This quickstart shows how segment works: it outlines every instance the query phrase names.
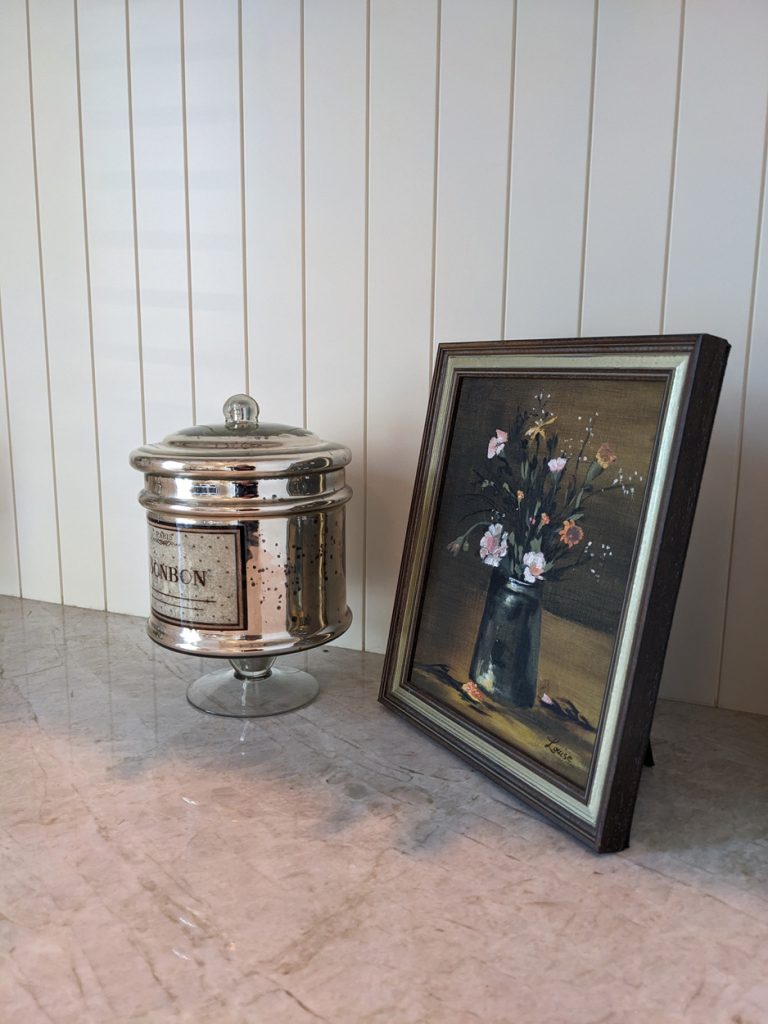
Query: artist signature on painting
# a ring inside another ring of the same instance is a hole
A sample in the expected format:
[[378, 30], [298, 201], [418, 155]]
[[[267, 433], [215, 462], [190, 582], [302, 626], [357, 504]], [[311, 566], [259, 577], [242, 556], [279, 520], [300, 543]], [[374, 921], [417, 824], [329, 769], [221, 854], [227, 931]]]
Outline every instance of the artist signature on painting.
[[561, 760], [568, 764], [574, 764], [574, 756], [569, 750], [561, 745], [559, 737], [550, 737], [545, 745], [545, 749], [550, 751]]

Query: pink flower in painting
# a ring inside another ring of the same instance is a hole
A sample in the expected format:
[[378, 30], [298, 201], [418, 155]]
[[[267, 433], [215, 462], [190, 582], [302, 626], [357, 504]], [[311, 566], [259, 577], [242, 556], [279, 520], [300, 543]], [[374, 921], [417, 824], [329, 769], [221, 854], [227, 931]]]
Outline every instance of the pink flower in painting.
[[480, 556], [483, 562], [494, 567], [498, 567], [500, 561], [507, 553], [507, 533], [503, 531], [502, 523], [490, 524], [480, 543]]
[[524, 578], [526, 582], [531, 583], [538, 581], [543, 581], [542, 577], [545, 570], [546, 561], [545, 556], [542, 552], [538, 552], [528, 551], [523, 558], [523, 562], [525, 567], [524, 574]]
[[473, 680], [470, 680], [461, 687], [462, 691], [468, 695], [473, 700], [477, 702], [482, 702], [484, 698], [482, 693], [477, 685]]
[[568, 459], [561, 457], [550, 459], [548, 465], [549, 470], [554, 474], [559, 473], [564, 469]]
[[501, 454], [508, 440], [508, 433], [499, 429], [497, 429], [494, 436], [489, 441], [487, 457], [489, 459]]

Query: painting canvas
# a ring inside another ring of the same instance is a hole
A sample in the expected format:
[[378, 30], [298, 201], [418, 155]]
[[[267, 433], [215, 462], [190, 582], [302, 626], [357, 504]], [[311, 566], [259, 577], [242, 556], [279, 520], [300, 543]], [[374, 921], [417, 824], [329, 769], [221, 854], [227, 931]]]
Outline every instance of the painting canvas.
[[[719, 352], [715, 381], [724, 366], [725, 342], [646, 338], [612, 345], [608, 341], [446, 346], [441, 351], [400, 584], [398, 608], [381, 696], [539, 806], [550, 806], [600, 849], [611, 785], [606, 766], [621, 746], [620, 718], [626, 718], [644, 623], [643, 608], [655, 579], [666, 610], [654, 665], [640, 666], [657, 684], [684, 550], [674, 550], [666, 567], [661, 559], [664, 527], [673, 510], [669, 503], [696, 378], [696, 351]], [[701, 397], [696, 415], [708, 421], [704, 436], [688, 432], [687, 470], [697, 488], [715, 401]], [[633, 754], [638, 776], [643, 746], [635, 740]], [[639, 731], [647, 740], [650, 714]]]
[[664, 381], [598, 379], [583, 384], [565, 379], [471, 377], [461, 383], [444, 487], [440, 498], [412, 676], [412, 684], [582, 790], [586, 789], [598, 725], [643, 508], [665, 394]]

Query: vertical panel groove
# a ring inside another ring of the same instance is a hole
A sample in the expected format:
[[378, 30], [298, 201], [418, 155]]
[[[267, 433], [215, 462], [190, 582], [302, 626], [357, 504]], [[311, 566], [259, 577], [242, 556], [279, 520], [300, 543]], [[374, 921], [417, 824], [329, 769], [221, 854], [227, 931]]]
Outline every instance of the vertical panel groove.
[[2, 297], [0, 293], [0, 357], [2, 361], [3, 383], [4, 388], [6, 419], [6, 427], [8, 435], [9, 461], [12, 506], [15, 542], [17, 572], [19, 596], [23, 597], [21, 578], [20, 545], [19, 541], [18, 520], [13, 453], [12, 435], [10, 415], [8, 385], [2, 306]]
[[725, 601], [722, 625], [722, 634], [715, 700], [715, 706], [719, 706], [725, 653], [725, 636], [728, 619], [731, 582], [736, 534], [736, 515], [742, 477], [742, 458], [744, 446], [744, 431], [750, 356], [752, 345], [758, 276], [762, 256], [761, 247], [761, 237], [765, 206], [766, 176], [768, 169], [768, 96], [767, 94], [761, 174], [761, 180], [756, 227], [755, 247], [747, 330], [746, 335], [744, 365], [740, 401], [735, 486], [733, 492], [733, 508], [731, 520], [733, 524], [730, 540], [725, 587]]
[[504, 218], [505, 227], [504, 234], [502, 274], [502, 296], [500, 338], [504, 339], [506, 328], [507, 312], [509, 250], [511, 195], [512, 169], [512, 150], [514, 115], [514, 104], [516, 73], [518, 0], [514, 0], [511, 43], [512, 55], [512, 62], [510, 72], [508, 138], [506, 196]]
[[128, 117], [128, 132], [130, 161], [131, 207], [133, 237], [135, 290], [136, 294], [138, 364], [140, 392], [141, 422], [143, 443], [147, 442], [144, 373], [143, 336], [141, 302], [141, 288], [136, 188], [134, 130], [133, 103], [133, 86], [132, 81], [129, 0], [125, 0], [126, 68]]
[[583, 332], [583, 323], [585, 288], [587, 247], [591, 182], [591, 174], [593, 150], [594, 109], [595, 103], [598, 33], [599, 11], [599, 0], [594, 0], [592, 47], [592, 60], [588, 120], [587, 155], [585, 173], [583, 222], [579, 274], [579, 301], [577, 323], [577, 333], [580, 338]]
[[87, 308], [92, 386], [98, 510], [102, 570], [103, 604], [105, 611], [107, 590], [106, 569], [106, 551], [104, 531], [103, 500], [98, 404], [93, 316], [92, 289], [88, 221], [87, 193], [86, 188], [83, 131], [79, 22], [78, 0], [73, 0], [75, 51], [75, 65], [80, 162], [80, 172], [83, 218], [84, 252], [86, 279]]
[[[346, 642], [360, 650], [363, 642], [362, 597], [363, 552], [365, 380], [364, 376], [365, 280], [364, 276], [366, 197], [366, 62], [367, 6], [365, 0], [330, 0], [323, 4], [305, 4], [304, 74], [305, 118], [307, 309], [307, 392], [310, 427], [327, 436], [346, 438], [356, 455], [349, 469], [349, 481], [358, 498], [347, 511], [347, 597], [356, 615]], [[342, 402], [337, 393], [341, 372], [348, 383]]]
[[437, 224], [439, 173], [440, 107], [441, 59], [442, 7], [442, 0], [437, 1], [435, 99], [434, 146], [434, 170], [432, 210], [431, 299], [429, 354], [429, 385], [431, 381], [434, 365], [434, 359], [436, 312], [436, 290], [437, 276], [436, 272], [437, 256]]
[[[507, 257], [505, 334], [509, 337], [554, 337], [577, 334], [580, 296], [580, 266], [584, 236], [584, 207], [594, 49], [595, 0], [552, 0], [547, 4], [519, 3], [517, 13], [517, 41]], [[486, 165], [474, 170], [483, 193], [491, 183], [500, 189], [498, 205], [487, 196], [478, 195], [477, 211], [484, 208], [483, 235], [490, 238], [495, 220], [502, 218], [502, 185]], [[466, 293], [463, 305], [446, 300], [447, 315], [467, 324], [453, 331], [454, 337], [478, 335], [478, 325], [484, 323], [484, 308]], [[498, 87], [491, 77], [492, 89], [474, 118], [484, 117], [487, 132], [501, 133], [502, 119], [492, 118], [493, 96]], [[484, 43], [497, 65], [506, 56], [498, 44], [499, 26], [494, 36], [490, 31]], [[481, 276], [474, 274], [473, 289], [480, 295], [483, 281], [496, 272], [495, 261], [486, 257]], [[465, 219], [458, 192], [452, 217], [458, 222]], [[485, 303], [498, 302], [494, 289], [485, 289]], [[511, 28], [512, 8], [503, 24], [503, 39]], [[464, 273], [468, 278], [474, 268], [465, 262]], [[461, 279], [450, 281], [453, 290], [461, 286]], [[460, 151], [453, 159], [463, 159]], [[468, 225], [463, 230], [471, 237]]]
[[686, 0], [681, 0], [680, 26], [679, 31], [677, 76], [673, 128], [673, 140], [667, 215], [667, 221], [659, 325], [659, 332], [663, 334], [665, 329], [669, 274], [671, 241], [677, 166], [679, 129], [684, 48]]
[[245, 171], [244, 110], [243, 55], [242, 0], [238, 0], [238, 70], [239, 88], [238, 92], [239, 108], [240, 156], [241, 223], [242, 275], [243, 303], [243, 324], [245, 375], [245, 392], [250, 395], [249, 325], [248, 294], [247, 256], [246, 214]]
[[182, 126], [184, 207], [185, 217], [186, 271], [187, 283], [188, 321], [190, 363], [192, 422], [197, 423], [196, 383], [192, 281], [189, 181], [187, 113], [187, 95], [185, 49], [184, 6], [184, 0], [179, 0], [180, 34], [180, 63]]
[[299, 50], [299, 66], [300, 122], [299, 128], [300, 136], [300, 190], [301, 212], [301, 236], [300, 240], [301, 258], [301, 320], [302, 342], [302, 391], [303, 425], [306, 430], [308, 410], [307, 377], [307, 293], [306, 254], [306, 142], [305, 119], [305, 1], [300, 0]]
[[362, 512], [362, 592], [361, 596], [362, 646], [363, 650], [367, 649], [366, 615], [367, 611], [367, 532], [368, 518], [367, 514], [368, 500], [368, 395], [369, 383], [368, 376], [369, 354], [369, 279], [370, 215], [370, 145], [371, 43], [371, 0], [366, 0], [366, 57], [364, 146], [365, 152], [364, 219], [363, 347], [363, 462], [362, 477], [363, 481]]
[[34, 198], [42, 322], [44, 349], [51, 463], [52, 469], [53, 493], [60, 602], [63, 602], [63, 583], [58, 492], [56, 469], [56, 460], [54, 439], [50, 367], [48, 345], [48, 330], [40, 214], [39, 188], [33, 82], [29, 0], [25, 1], [27, 47], [27, 60], [30, 115], [31, 143], [34, 186]]

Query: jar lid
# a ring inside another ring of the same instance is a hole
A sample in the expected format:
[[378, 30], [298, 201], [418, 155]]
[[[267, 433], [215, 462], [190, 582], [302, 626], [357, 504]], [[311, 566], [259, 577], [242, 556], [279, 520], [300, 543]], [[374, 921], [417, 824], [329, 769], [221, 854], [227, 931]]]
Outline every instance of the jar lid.
[[346, 465], [351, 460], [351, 451], [343, 445], [322, 440], [314, 433], [302, 428], [283, 424], [259, 423], [259, 404], [249, 395], [239, 394], [230, 397], [223, 405], [224, 423], [191, 426], [170, 434], [161, 442], [142, 446], [131, 453], [130, 464], [144, 473], [162, 476], [256, 476], [265, 477], [323, 472]]

